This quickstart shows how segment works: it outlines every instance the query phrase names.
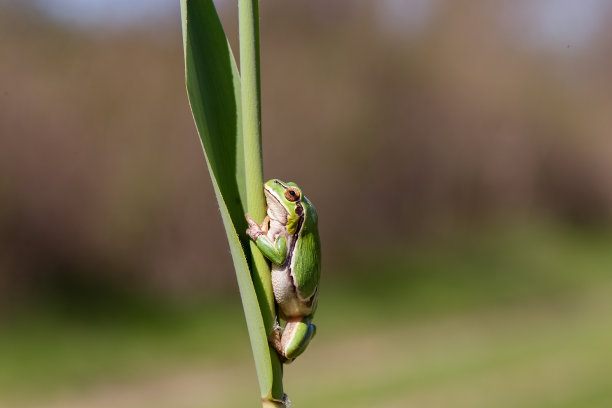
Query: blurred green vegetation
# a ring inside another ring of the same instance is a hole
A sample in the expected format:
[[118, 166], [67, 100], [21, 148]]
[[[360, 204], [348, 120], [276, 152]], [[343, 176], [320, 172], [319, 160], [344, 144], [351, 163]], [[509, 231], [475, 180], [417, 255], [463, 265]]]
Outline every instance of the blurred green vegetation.
[[[612, 330], [608, 323], [612, 317], [611, 232], [588, 229], [530, 225], [459, 234], [433, 244], [413, 244], [408, 247], [376, 248], [330, 268], [323, 283], [321, 303], [317, 316], [319, 333], [308, 354], [286, 368], [286, 385], [297, 406], [404, 406], [603, 407], [612, 401], [608, 385], [612, 378]], [[194, 407], [214, 401], [216, 406], [249, 406], [257, 386], [250, 358], [245, 326], [236, 294], [208, 300], [205, 304], [178, 305], [102, 291], [110, 300], [100, 307], [94, 293], [67, 304], [65, 300], [47, 301], [46, 307], [3, 324], [0, 340], [0, 401], [15, 407], [96, 406], [99, 396], [117, 392], [115, 407]], [[120, 396], [131, 391], [138, 396]]]

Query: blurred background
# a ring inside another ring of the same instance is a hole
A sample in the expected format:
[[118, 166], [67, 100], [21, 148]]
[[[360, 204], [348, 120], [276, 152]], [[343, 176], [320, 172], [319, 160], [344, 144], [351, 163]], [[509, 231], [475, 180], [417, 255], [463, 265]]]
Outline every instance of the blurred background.
[[[296, 407], [612, 407], [612, 139], [612, 4], [605, 0], [335, 0], [298, 0], [290, 3], [268, 0], [261, 3], [262, 83], [265, 176], [296, 181], [318, 208], [324, 259], [317, 337], [306, 354], [285, 369], [285, 386]], [[174, 408], [258, 406], [258, 386], [226, 239], [186, 97], [178, 0], [0, 0], [0, 408]], [[216, 2], [233, 48], [237, 49], [237, 2]]]

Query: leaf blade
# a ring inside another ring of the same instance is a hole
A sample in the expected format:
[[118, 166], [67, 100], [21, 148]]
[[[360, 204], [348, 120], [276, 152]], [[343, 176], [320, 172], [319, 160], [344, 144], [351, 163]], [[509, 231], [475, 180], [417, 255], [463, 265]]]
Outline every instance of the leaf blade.
[[255, 362], [262, 397], [270, 394], [273, 376], [265, 328], [256, 293], [251, 278], [248, 261], [250, 257], [243, 206], [246, 201], [246, 186], [240, 103], [240, 80], [235, 62], [212, 0], [181, 0], [181, 6], [187, 90], [194, 119], [202, 144], [221, 214], [235, 268]]

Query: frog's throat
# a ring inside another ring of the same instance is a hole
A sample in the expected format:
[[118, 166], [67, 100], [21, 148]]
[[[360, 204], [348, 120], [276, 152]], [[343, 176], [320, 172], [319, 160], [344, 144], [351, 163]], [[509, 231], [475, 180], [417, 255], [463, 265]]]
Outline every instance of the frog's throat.
[[266, 202], [268, 207], [267, 214], [271, 219], [280, 223], [285, 226], [287, 223], [289, 213], [285, 207], [282, 204], [280, 200], [272, 190], [271, 192], [268, 188], [264, 188], [264, 192], [266, 197]]

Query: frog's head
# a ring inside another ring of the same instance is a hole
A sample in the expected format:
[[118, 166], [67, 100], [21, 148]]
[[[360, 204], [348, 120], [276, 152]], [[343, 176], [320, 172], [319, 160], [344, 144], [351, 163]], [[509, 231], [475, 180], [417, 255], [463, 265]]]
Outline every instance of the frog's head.
[[282, 223], [283, 225], [287, 225], [287, 230], [291, 233], [295, 232], [300, 218], [304, 212], [301, 202], [302, 198], [302, 190], [293, 182], [286, 183], [276, 179], [271, 179], [264, 184], [264, 191], [268, 208], [268, 215], [272, 219]]

